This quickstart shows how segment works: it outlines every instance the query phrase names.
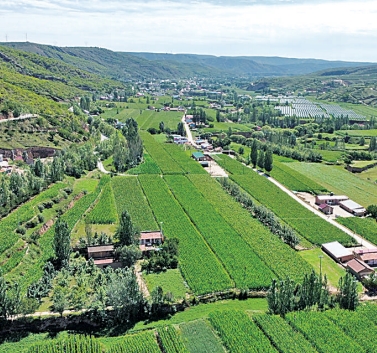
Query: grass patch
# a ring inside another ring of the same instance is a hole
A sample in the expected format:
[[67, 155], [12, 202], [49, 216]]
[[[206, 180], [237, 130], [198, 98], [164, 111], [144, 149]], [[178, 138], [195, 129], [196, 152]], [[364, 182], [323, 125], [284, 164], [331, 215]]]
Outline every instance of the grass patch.
[[337, 288], [340, 277], [344, 276], [346, 272], [344, 269], [333, 260], [319, 248], [315, 248], [310, 250], [300, 251], [298, 252], [307, 262], [311, 264], [315, 271], [319, 274], [320, 272], [320, 260], [319, 256], [323, 256], [321, 261], [322, 265], [322, 274], [327, 276], [328, 282], [332, 286]]
[[264, 312], [268, 310], [267, 300], [264, 298], [251, 298], [243, 301], [237, 300], [223, 300], [208, 304], [200, 304], [189, 308], [182, 312], [177, 313], [169, 319], [156, 321], [147, 323], [143, 322], [137, 323], [132, 330], [133, 331], [141, 330], [173, 324], [179, 324], [199, 319], [208, 318], [208, 315], [212, 312], [220, 310], [230, 310], [253, 311]]
[[145, 279], [150, 294], [156, 286], [161, 286], [164, 292], [164, 293], [169, 292], [173, 294], [175, 299], [184, 299], [188, 290], [188, 288], [184, 281], [183, 277], [178, 269], [170, 269], [164, 272], [148, 274], [143, 274], [143, 278]]

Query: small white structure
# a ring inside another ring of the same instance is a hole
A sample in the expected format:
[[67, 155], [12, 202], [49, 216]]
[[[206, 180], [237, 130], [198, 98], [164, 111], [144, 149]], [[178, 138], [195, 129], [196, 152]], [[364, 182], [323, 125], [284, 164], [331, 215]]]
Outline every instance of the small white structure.
[[350, 250], [346, 248], [341, 244], [338, 241], [334, 241], [336, 242], [333, 242], [322, 244], [322, 249], [331, 257], [336, 261], [341, 263], [349, 261], [353, 259], [354, 255]]
[[364, 216], [366, 212], [366, 209], [362, 206], [355, 202], [351, 200], [345, 200], [347, 201], [342, 201], [339, 203], [340, 207], [347, 211], [348, 212], [356, 216]]

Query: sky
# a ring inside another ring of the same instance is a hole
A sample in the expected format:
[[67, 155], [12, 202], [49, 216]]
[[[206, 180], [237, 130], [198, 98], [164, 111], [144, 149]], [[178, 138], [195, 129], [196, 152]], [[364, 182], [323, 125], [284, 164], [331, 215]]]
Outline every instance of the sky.
[[213, 0], [144, 0], [140, 1], [128, 0], [0, 0], [0, 41], [25, 41], [62, 46], [89, 46], [106, 48], [114, 51], [137, 52], [183, 53], [235, 56], [246, 55], [274, 56], [336, 60], [377, 62], [377, 0], [371, 0], [232, 0], [217, 1]]

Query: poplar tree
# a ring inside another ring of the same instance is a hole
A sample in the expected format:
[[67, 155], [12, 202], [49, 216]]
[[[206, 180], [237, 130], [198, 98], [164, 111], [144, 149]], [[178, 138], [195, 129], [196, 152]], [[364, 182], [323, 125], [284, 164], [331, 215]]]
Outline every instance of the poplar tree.
[[258, 157], [258, 148], [256, 139], [254, 139], [252, 144], [251, 151], [250, 159], [254, 169], [255, 168], [256, 168]]
[[58, 266], [61, 267], [64, 263], [69, 261], [69, 257], [71, 252], [70, 237], [70, 233], [67, 222], [59, 218], [56, 223], [55, 227], [55, 231], [53, 243], [53, 247]]
[[272, 151], [271, 149], [267, 149], [267, 150], [264, 157], [264, 167], [265, 169], [268, 173], [272, 171], [273, 167], [273, 156]]

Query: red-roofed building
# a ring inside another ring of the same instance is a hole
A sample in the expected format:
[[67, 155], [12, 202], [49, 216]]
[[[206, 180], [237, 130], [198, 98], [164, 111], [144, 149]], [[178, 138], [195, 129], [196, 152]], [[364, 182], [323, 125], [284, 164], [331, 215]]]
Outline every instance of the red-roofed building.
[[348, 264], [346, 265], [347, 269], [358, 278], [361, 279], [364, 277], [368, 276], [374, 272], [374, 269], [362, 261], [356, 258], [346, 263]]
[[140, 233], [140, 250], [143, 252], [153, 250], [164, 242], [164, 237], [161, 231], [146, 231]]
[[331, 205], [326, 204], [322, 204], [318, 206], [318, 209], [322, 212], [327, 215], [329, 215], [333, 214], [333, 207], [329, 206]]

